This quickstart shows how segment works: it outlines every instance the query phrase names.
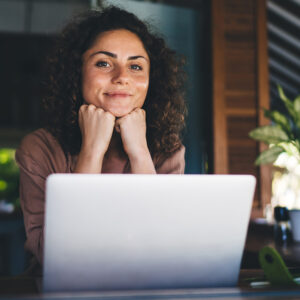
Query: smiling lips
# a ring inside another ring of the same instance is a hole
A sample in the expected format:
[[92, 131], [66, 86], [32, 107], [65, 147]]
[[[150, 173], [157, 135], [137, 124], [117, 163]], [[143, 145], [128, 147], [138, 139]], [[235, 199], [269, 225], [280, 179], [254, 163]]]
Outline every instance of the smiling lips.
[[106, 96], [116, 98], [125, 98], [133, 95], [128, 92], [124, 91], [112, 91], [114, 92], [108, 92], [103, 94]]

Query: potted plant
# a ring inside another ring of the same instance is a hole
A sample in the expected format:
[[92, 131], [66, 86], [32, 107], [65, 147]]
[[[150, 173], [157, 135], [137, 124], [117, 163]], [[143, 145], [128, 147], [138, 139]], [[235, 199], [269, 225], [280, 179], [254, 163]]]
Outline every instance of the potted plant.
[[5, 148], [1, 148], [0, 151], [0, 212], [11, 212], [15, 209], [20, 207], [19, 198], [19, 169], [14, 159], [15, 151], [14, 149]]
[[[265, 164], [273, 164], [274, 168], [272, 186], [272, 206], [285, 206], [296, 211], [300, 219], [300, 132], [300, 95], [296, 97], [293, 102], [287, 98], [282, 88], [278, 84], [278, 90], [280, 98], [288, 112], [284, 114], [276, 110], [268, 110], [263, 108], [265, 117], [271, 120], [271, 124], [259, 127], [253, 130], [249, 133], [250, 137], [256, 140], [266, 143], [269, 147], [258, 156], [255, 162], [256, 165]], [[294, 213], [290, 211], [290, 216]], [[292, 225], [293, 228], [293, 220]]]

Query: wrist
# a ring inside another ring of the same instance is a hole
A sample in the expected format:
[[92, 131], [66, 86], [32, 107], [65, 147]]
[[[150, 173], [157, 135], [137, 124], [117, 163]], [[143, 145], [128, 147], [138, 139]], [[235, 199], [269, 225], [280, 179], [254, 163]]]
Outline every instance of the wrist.
[[92, 147], [86, 146], [82, 146], [79, 154], [80, 156], [95, 160], [103, 159], [104, 156], [107, 150], [107, 149]]
[[102, 167], [103, 158], [101, 155], [88, 152], [80, 151], [75, 168], [74, 173], [101, 173]]
[[133, 174], [155, 174], [156, 172], [149, 150], [148, 149], [134, 154], [136, 155], [129, 155], [130, 164], [131, 166], [131, 170]]
[[148, 148], [142, 148], [140, 149], [135, 149], [137, 150], [130, 152], [132, 153], [128, 153], [128, 156], [131, 163], [136, 162], [142, 162], [151, 158], [151, 156]]

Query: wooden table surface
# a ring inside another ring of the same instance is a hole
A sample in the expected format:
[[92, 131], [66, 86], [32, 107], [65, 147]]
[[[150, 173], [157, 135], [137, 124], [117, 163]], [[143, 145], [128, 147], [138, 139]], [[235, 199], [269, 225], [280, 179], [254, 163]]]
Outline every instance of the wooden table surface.
[[79, 300], [87, 299], [100, 300], [148, 300], [152, 299], [159, 300], [184, 300], [211, 299], [209, 300], [218, 299], [272, 299], [300, 299], [300, 289], [296, 290], [277, 289], [269, 290], [249, 291], [236, 288], [216, 288], [214, 289], [183, 290], [149, 291], [140, 291], [118, 292], [102, 292], [79, 293], [57, 294], [47, 294], [41, 295], [5, 297], [0, 299], [21, 300], [35, 299], [46, 300], [70, 299]]
[[[49, 299], [74, 299], [78, 300], [85, 299], [114, 300], [118, 299], [135, 300], [163, 299], [161, 300], [178, 299], [237, 299], [300, 299], [300, 287], [295, 289], [279, 287], [274, 287], [254, 288], [250, 286], [250, 281], [264, 281], [262, 269], [253, 269], [253, 264], [251, 268], [241, 270], [239, 278], [239, 282], [237, 288], [215, 288], [201, 289], [169, 290], [135, 291], [105, 292], [101, 292], [48, 294], [43, 294], [39, 292], [38, 286], [41, 286], [41, 280], [36, 280], [36, 278], [28, 277], [0, 278], [0, 300], [5, 299], [41, 299], [45, 300]], [[272, 226], [263, 226], [255, 224], [250, 224], [245, 250], [245, 252], [257, 256], [260, 249], [266, 245], [272, 245], [281, 253], [286, 263], [289, 265], [291, 272], [300, 273], [300, 243], [295, 243], [288, 246], [279, 246], [274, 244]], [[253, 262], [246, 262], [250, 267]]]
[[271, 224], [261, 224], [252, 220], [249, 225], [242, 266], [242, 268], [247, 269], [255, 269], [260, 268], [258, 258], [258, 254], [261, 249], [265, 246], [270, 246], [276, 249], [281, 255], [288, 267], [296, 267], [300, 268], [300, 243], [292, 242], [288, 244], [276, 244], [274, 240], [274, 226]]
[[44, 294], [39, 292], [36, 279], [28, 277], [0, 278], [0, 300], [5, 299], [15, 300], [32, 299], [41, 299], [45, 300], [58, 299], [74, 299], [79, 300], [84, 299], [115, 300], [119, 299], [134, 300], [147, 300], [154, 299], [161, 300], [186, 299], [191, 299], [195, 300], [200, 299], [271, 299], [300, 299], [300, 287], [295, 289], [274, 287], [254, 288], [250, 286], [249, 279], [253, 280], [262, 279], [263, 274], [262, 270], [241, 270], [240, 274], [238, 287], [234, 288], [217, 288], [195, 289], [161, 290], [129, 291], [107, 292], [85, 292], [63, 293], [58, 293]]

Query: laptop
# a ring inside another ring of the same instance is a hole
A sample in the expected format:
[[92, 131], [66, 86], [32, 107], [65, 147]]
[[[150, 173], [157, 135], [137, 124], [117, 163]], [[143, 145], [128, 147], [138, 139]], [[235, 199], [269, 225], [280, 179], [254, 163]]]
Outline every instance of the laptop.
[[95, 291], [192, 288], [235, 286], [237, 283], [252, 204], [256, 179], [250, 175], [184, 175], [66, 174], [53, 174], [48, 177], [46, 183], [46, 200], [44, 250], [43, 289], [45, 292], [76, 291]]

